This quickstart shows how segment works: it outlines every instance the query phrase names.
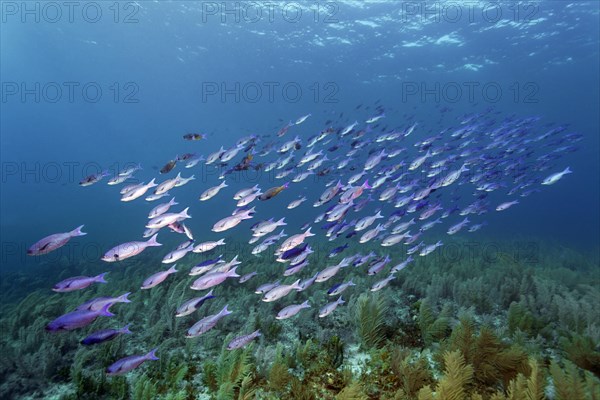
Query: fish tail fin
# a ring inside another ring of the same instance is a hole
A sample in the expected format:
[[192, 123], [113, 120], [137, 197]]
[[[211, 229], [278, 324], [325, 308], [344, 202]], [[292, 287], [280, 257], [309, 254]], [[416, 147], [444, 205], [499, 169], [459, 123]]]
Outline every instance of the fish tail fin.
[[289, 183], [291, 182], [287, 182], [285, 183], [281, 186], [285, 189], [287, 189], [289, 187]]
[[563, 174], [568, 174], [573, 172], [568, 165], [565, 170], [564, 169]]
[[230, 277], [240, 277], [240, 275], [236, 273], [237, 266], [236, 266], [229, 271], [228, 270], [227, 276]]
[[228, 315], [232, 313], [232, 311], [228, 310], [228, 304], [226, 304], [226, 305], [221, 312], [224, 315]]
[[163, 245], [157, 242], [157, 237], [158, 233], [156, 233], [146, 242], [148, 246], [161, 246]]
[[107, 282], [104, 278], [104, 276], [109, 272], [105, 272], [99, 275], [94, 278], [94, 281], [98, 283], [107, 283]]
[[180, 213], [181, 217], [186, 218], [191, 218], [191, 217], [188, 213], [189, 207], [187, 207]]
[[294, 289], [298, 290], [302, 288], [300, 284], [301, 280], [302, 279], [299, 279], [296, 281], [291, 285], [292, 289]]
[[118, 331], [123, 334], [132, 334], [132, 333], [129, 329], [129, 328], [131, 324], [132, 323], [127, 324], [122, 328]]
[[169, 274], [178, 272], [179, 271], [175, 269], [176, 265], [175, 263], [171, 268], [170, 267], [168, 271], [167, 271]]
[[169, 203], [171, 205], [177, 205], [180, 204], [175, 201], [175, 197], [173, 197]]
[[72, 237], [87, 235], [87, 233], [81, 231], [84, 225], [81, 225], [70, 232], [69, 235]]
[[310, 227], [305, 231], [304, 236], [307, 237], [315, 236], [316, 235], [311, 232], [311, 227]]
[[276, 224], [279, 226], [284, 226], [288, 224], [284, 221], [285, 219], [285, 217], [284, 217], [279, 220], [278, 220]]
[[257, 330], [253, 332], [253, 335], [257, 337], [262, 336], [261, 332], [259, 331], [261, 330]]
[[222, 188], [228, 187], [228, 184], [227, 186], [225, 179], [220, 185], [221, 189]]
[[365, 180], [365, 181], [362, 186], [365, 189], [371, 189], [373, 188], [369, 185], [368, 180], [369, 179]]
[[148, 360], [159, 360], [159, 357], [156, 356], [156, 352], [158, 351], [158, 348], [155, 348], [149, 352], [145, 357]]
[[225, 244], [225, 239], [223, 238], [217, 241], [218, 246], [219, 245], [225, 245], [226, 243]]
[[340, 297], [337, 302], [339, 303], [337, 304], [345, 304], [345, 302], [342, 297], [341, 295]]
[[345, 256], [338, 264], [338, 265], [340, 268], [344, 268], [350, 265], [350, 258], [346, 257]]
[[309, 308], [311, 307], [309, 303], [309, 300], [307, 300], [305, 301], [301, 304], [302, 309], [303, 308]]
[[147, 185], [148, 188], [150, 188], [158, 186], [159, 185], [155, 183], [155, 178], [153, 178]]
[[128, 297], [131, 293], [132, 292], [128, 292], [118, 297], [118, 301], [124, 303], [129, 303], [132, 301], [128, 299]]
[[108, 304], [107, 304], [99, 311], [99, 315], [109, 317], [116, 315], [109, 311], [109, 308], [114, 304], [110, 303]]

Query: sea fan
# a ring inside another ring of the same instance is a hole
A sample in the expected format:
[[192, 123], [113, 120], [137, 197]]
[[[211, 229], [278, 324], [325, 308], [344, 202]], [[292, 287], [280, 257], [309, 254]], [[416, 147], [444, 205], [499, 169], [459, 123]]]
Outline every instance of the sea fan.
[[432, 308], [426, 300], [422, 300], [420, 305], [419, 314], [419, 325], [424, 343], [428, 346], [434, 342], [444, 337], [449, 327], [449, 320], [448, 316], [450, 312], [448, 307], [445, 307], [436, 319]]
[[445, 374], [439, 382], [437, 386], [434, 394], [429, 386], [422, 388], [419, 392], [418, 400], [431, 400], [435, 399], [444, 400], [463, 400], [468, 398], [467, 395], [466, 386], [472, 381], [473, 375], [473, 367], [465, 363], [465, 359], [459, 351], [453, 351], [444, 353]]
[[365, 348], [380, 347], [384, 340], [385, 319], [385, 315], [387, 311], [387, 307], [384, 297], [377, 295], [362, 294], [357, 301], [356, 318], [358, 334], [362, 343]]

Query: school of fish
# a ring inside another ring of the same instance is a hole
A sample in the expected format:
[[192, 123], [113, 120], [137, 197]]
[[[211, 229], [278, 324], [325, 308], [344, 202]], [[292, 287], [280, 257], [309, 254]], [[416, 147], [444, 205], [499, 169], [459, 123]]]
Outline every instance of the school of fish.
[[[175, 157], [160, 168], [160, 175], [167, 174], [181, 164], [190, 169], [202, 162], [224, 166], [220, 184], [197, 188], [198, 201], [208, 201], [218, 196], [223, 204], [230, 198], [232, 212], [215, 221], [211, 231], [218, 233], [233, 229], [249, 229], [238, 224], [257, 217], [261, 202], [278, 201], [287, 189], [314, 175], [325, 183], [321, 193], [304, 192], [302, 196], [289, 202], [286, 209], [302, 208], [305, 216], [313, 209], [316, 213], [300, 230], [285, 232], [285, 216], [268, 214], [269, 208], [261, 209], [262, 219], [250, 226], [249, 243], [255, 245], [251, 253], [256, 257], [268, 251], [283, 265], [280, 280], [258, 283], [251, 290], [258, 294], [257, 301], [277, 302], [281, 307], [275, 318], [279, 320], [295, 317], [306, 309], [319, 306], [318, 317], [325, 318], [344, 305], [342, 293], [356, 285], [350, 280], [344, 280], [344, 270], [360, 268], [367, 275], [376, 276], [370, 290], [377, 291], [384, 288], [418, 256], [425, 257], [443, 245], [440, 235], [476, 232], [488, 223], [481, 217], [489, 212], [507, 212], [525, 198], [559, 181], [572, 172], [568, 166], [561, 166], [559, 159], [576, 150], [582, 134], [570, 132], [567, 126], [539, 125], [539, 117], [501, 117], [493, 110], [461, 116], [454, 125], [429, 136], [414, 120], [394, 129], [385, 126], [386, 116], [382, 106], [377, 105], [365, 121], [342, 125], [327, 120], [324, 129], [306, 137], [302, 124], [311, 118], [310, 113], [286, 124], [273, 135], [254, 135], [241, 138], [231, 146], [203, 156], [191, 153]], [[193, 266], [189, 272], [176, 269], [176, 263], [191, 253], [213, 252], [226, 245], [225, 239], [196, 243], [190, 225], [193, 205], [180, 206], [168, 192], [195, 180], [194, 175], [184, 178], [180, 174], [157, 184], [155, 176], [147, 182], [123, 186], [120, 192], [122, 202], [135, 201], [153, 190], [145, 199], [149, 202], [168, 196], [169, 200], [151, 208], [146, 222], [139, 221], [145, 240], [133, 240], [108, 249], [100, 259], [112, 264], [136, 256], [152, 247], [159, 247], [158, 234], [165, 229], [181, 234], [186, 240], [165, 254], [162, 263], [173, 265], [158, 270], [141, 283], [140, 290], [150, 290], [167, 280], [186, 279], [190, 280], [188, 300], [172, 311], [176, 317], [190, 319], [186, 338], [197, 337], [211, 329], [230, 314], [246, 312], [225, 307], [217, 314], [196, 318], [192, 316], [206, 301], [215, 298], [211, 289], [218, 285], [239, 285], [261, 276], [261, 270], [246, 271], [237, 256], [228, 261], [221, 255]], [[118, 303], [129, 303], [129, 292], [119, 296], [94, 298], [49, 323], [45, 329], [51, 332], [70, 331], [88, 326], [99, 317], [113, 317], [110, 307]], [[275, 178], [287, 181], [271, 187], [255, 185], [227, 193], [226, 175], [249, 169], [276, 172]], [[47, 236], [30, 247], [26, 254], [33, 256], [44, 255], [65, 245], [70, 239], [84, 235], [83, 225], [70, 231]], [[155, 348], [145, 354], [133, 355], [116, 361], [105, 369], [108, 375], [125, 374], [149, 360], [157, 360]], [[52, 290], [61, 293], [84, 289], [95, 284], [111, 284], [105, 273], [94, 277], [76, 276], [57, 283]], [[347, 242], [329, 251], [329, 259], [344, 255], [341, 260], [311, 269], [309, 259], [315, 245], [341, 238]], [[378, 242], [383, 248], [406, 245], [406, 256], [398, 259], [399, 250], [391, 257], [387, 253], [346, 254], [350, 240], [358, 244]], [[309, 300], [289, 304], [285, 299], [289, 293], [309, 290], [324, 291], [336, 299], [326, 304], [310, 304]], [[92, 332], [80, 341], [85, 346], [96, 345], [133, 332], [126, 327]], [[226, 347], [231, 350], [246, 346], [261, 335], [260, 330], [249, 333], [240, 332]], [[108, 181], [109, 185], [123, 184], [143, 168], [139, 165], [119, 172]], [[80, 186], [88, 186], [99, 182], [109, 174], [104, 171], [81, 180]], [[184, 140], [205, 142], [211, 139], [205, 134], [191, 133], [183, 135]], [[427, 237], [438, 225], [445, 226], [435, 240]], [[295, 131], [293, 140], [283, 139], [289, 131]], [[335, 279], [337, 284], [324, 283]]]

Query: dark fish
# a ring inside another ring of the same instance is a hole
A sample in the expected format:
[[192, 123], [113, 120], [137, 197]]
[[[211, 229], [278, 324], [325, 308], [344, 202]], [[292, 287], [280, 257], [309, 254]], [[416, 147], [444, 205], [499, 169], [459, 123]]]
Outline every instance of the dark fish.
[[162, 174], [165, 174], [171, 171], [176, 166], [177, 160], [178, 157], [177, 156], [175, 160], [171, 160], [162, 167], [159, 172]]
[[286, 182], [285, 184], [281, 186], [275, 187], [269, 189], [264, 193], [257, 198], [262, 201], [269, 200], [278, 194], [289, 186], [289, 182]]
[[[320, 228], [324, 230], [327, 229], [327, 230], [333, 227], [338, 224], [338, 221], [332, 221], [334, 222], [330, 222], [325, 224]], [[337, 205], [332, 206], [334, 207]]]
[[222, 258], [222, 256], [218, 256], [220, 257], [214, 259], [210, 259], [196, 265], [195, 267], [201, 267], [218, 263]]
[[308, 246], [308, 244], [304, 244], [303, 246], [299, 246], [291, 249], [284, 252], [280, 257], [282, 260], [286, 260], [291, 259], [299, 255], [303, 252], [305, 251]]
[[181, 156], [179, 156], [175, 159], [178, 161], [184, 161], [192, 158], [196, 156], [196, 154], [194, 153], [186, 153]]
[[348, 248], [348, 244], [347, 243], [342, 246], [340, 246], [335, 248], [330, 252], [329, 257], [332, 258], [336, 256], [342, 252], [344, 250]]
[[290, 121], [287, 125], [283, 127], [277, 132], [277, 136], [280, 137], [284, 136], [287, 132], [292, 125], [293, 127], [293, 123]]
[[111, 174], [107, 171], [104, 171], [98, 174], [89, 175], [79, 182], [79, 185], [84, 186], [88, 186], [98, 182], [98, 181]]
[[316, 173], [317, 176], [324, 176], [330, 173], [331, 172], [331, 168], [326, 168], [321, 170]]
[[190, 141], [195, 141], [207, 138], [205, 134], [191, 133], [189, 133], [189, 134], [182, 135], [184, 139]]
[[128, 323], [126, 326], [120, 329], [107, 329], [101, 330], [94, 332], [79, 342], [84, 345], [90, 345], [102, 343], [111, 340], [115, 338], [121, 334], [131, 334], [131, 332], [128, 328], [130, 327]]

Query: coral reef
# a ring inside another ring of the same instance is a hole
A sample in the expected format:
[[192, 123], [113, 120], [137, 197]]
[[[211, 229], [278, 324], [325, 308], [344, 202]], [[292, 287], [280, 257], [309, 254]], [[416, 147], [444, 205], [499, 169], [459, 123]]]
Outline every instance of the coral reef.
[[[109, 272], [110, 285], [98, 285], [79, 292], [63, 294], [50, 293], [47, 282], [54, 282], [73, 274], [96, 274], [101, 267], [93, 263], [72, 265], [63, 259], [61, 266], [39, 270], [41, 274], [24, 281], [22, 272], [6, 276], [0, 285], [6, 289], [0, 311], [0, 382], [0, 399], [39, 398], [50, 395], [64, 399], [390, 399], [570, 399], [600, 399], [600, 319], [594, 305], [600, 303], [599, 265], [582, 257], [545, 248], [537, 265], [529, 265], [514, 257], [501, 254], [491, 261], [481, 256], [454, 259], [421, 258], [400, 273], [387, 289], [373, 293], [368, 291], [374, 280], [362, 271], [350, 270], [345, 278], [357, 284], [343, 294], [347, 303], [325, 318], [318, 318], [312, 309], [293, 320], [279, 321], [273, 318], [282, 305], [259, 302], [251, 281], [242, 286], [232, 281], [215, 288], [215, 299], [202, 305], [196, 316], [175, 319], [174, 310], [192, 294], [185, 280], [168, 281], [149, 291], [135, 290], [159, 261], [148, 257]], [[43, 328], [51, 319], [96, 296], [118, 295], [132, 290], [131, 303], [114, 305], [115, 317], [97, 320], [89, 329], [115, 328], [130, 322], [132, 333], [96, 346], [82, 346], [79, 342], [89, 331], [49, 334]], [[158, 346], [160, 359], [122, 377], [108, 377], [103, 370], [121, 356], [143, 352]], [[199, 338], [185, 339], [185, 333], [191, 323], [222, 308], [227, 302], [234, 313]], [[281, 271], [268, 259], [258, 257], [243, 264], [247, 272], [260, 267], [262, 282], [277, 278]], [[323, 304], [328, 301], [324, 286], [316, 286], [305, 293], [290, 293], [289, 303], [309, 298], [312, 304]], [[226, 345], [235, 335], [260, 329], [262, 336], [241, 350], [227, 350]], [[311, 259], [311, 267], [316, 270], [331, 262], [322, 253]], [[366, 250], [378, 251], [377, 246], [366, 246]], [[190, 268], [182, 262], [180, 269]]]

